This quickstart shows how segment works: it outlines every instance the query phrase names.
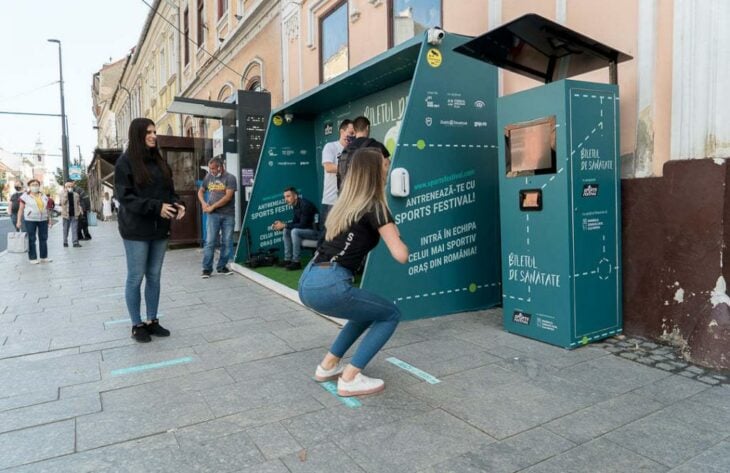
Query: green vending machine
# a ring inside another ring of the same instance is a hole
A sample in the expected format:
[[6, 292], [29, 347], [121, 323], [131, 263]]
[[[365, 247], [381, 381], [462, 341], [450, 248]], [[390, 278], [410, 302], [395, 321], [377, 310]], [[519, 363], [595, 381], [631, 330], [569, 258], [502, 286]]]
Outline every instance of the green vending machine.
[[[480, 37], [456, 50], [512, 71], [543, 81], [544, 85], [499, 98], [497, 112], [504, 327], [508, 331], [562, 347], [573, 348], [620, 333], [622, 329], [621, 291], [621, 245], [619, 129], [619, 100], [616, 64], [631, 57], [537, 15], [526, 15]], [[565, 78], [607, 67], [611, 84], [569, 80]]]

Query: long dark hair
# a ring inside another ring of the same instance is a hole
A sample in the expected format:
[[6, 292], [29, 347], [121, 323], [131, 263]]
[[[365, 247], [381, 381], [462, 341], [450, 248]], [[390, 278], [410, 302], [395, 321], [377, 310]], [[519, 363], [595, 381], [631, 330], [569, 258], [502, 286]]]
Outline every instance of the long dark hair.
[[129, 127], [127, 155], [131, 165], [135, 182], [138, 186], [143, 187], [151, 183], [151, 176], [144, 162], [146, 158], [151, 156], [156, 162], [162, 173], [165, 179], [171, 180], [171, 170], [169, 166], [162, 157], [157, 145], [151, 149], [146, 146], [145, 140], [147, 132], [147, 128], [151, 125], [155, 126], [154, 122], [147, 118], [142, 117], [133, 119]]

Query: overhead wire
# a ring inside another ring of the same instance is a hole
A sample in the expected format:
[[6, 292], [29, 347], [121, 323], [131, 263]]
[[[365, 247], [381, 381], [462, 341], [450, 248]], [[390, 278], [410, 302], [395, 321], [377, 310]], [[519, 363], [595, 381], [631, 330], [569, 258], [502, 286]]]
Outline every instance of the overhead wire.
[[30, 94], [38, 91], [45, 88], [59, 83], [59, 81], [53, 81], [49, 83], [30, 90], [25, 91], [17, 94], [13, 96], [5, 97], [0, 97], [0, 102], [11, 100]]

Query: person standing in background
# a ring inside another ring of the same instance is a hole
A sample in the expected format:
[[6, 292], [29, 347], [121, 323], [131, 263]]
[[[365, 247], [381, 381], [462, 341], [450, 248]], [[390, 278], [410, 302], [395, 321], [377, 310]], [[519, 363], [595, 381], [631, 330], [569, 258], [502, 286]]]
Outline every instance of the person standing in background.
[[69, 230], [71, 233], [73, 247], [77, 248], [81, 247], [78, 241], [78, 217], [83, 213], [80, 196], [74, 190], [74, 183], [69, 181], [65, 183], [64, 190], [60, 194], [60, 203], [62, 208], [63, 228], [63, 246], [68, 248], [68, 240]]
[[[237, 185], [235, 177], [226, 171], [222, 160], [216, 157], [209, 161], [208, 166], [209, 172], [204, 179], [198, 191], [198, 199], [201, 204], [202, 211], [207, 214], [206, 238], [201, 276], [204, 280], [211, 276], [214, 260], [215, 247], [220, 235], [221, 249], [216, 269], [219, 274], [226, 275], [234, 274], [227, 266], [232, 255], [233, 245], [233, 234], [235, 223], [235, 204], [234, 197]], [[208, 193], [207, 202], [205, 196], [206, 190]]]
[[[41, 262], [48, 263], [52, 261], [48, 256], [47, 249], [47, 244], [48, 230], [51, 224], [48, 209], [47, 211], [48, 199], [40, 190], [40, 181], [33, 179], [28, 182], [29, 188], [29, 192], [21, 195], [20, 200], [19, 212], [15, 222], [16, 229], [20, 230], [23, 223], [28, 234], [29, 246], [28, 256], [31, 264], [37, 264]], [[40, 261], [36, 249], [36, 238], [38, 241]]]
[[[10, 200], [10, 213], [11, 221], [14, 226], [18, 218], [19, 213], [22, 216], [19, 211], [20, 207], [20, 199], [23, 194], [23, 188], [21, 182], [15, 182], [15, 193], [11, 195]], [[20, 229], [22, 230], [22, 226]]]
[[323, 241], [326, 230], [324, 223], [330, 210], [336, 201], [338, 196], [337, 181], [337, 161], [344, 148], [355, 138], [355, 131], [351, 120], [346, 119], [341, 122], [339, 129], [339, 136], [338, 140], [327, 143], [324, 147], [322, 153], [322, 165], [324, 169], [324, 179], [320, 217], [321, 234], [319, 244]]

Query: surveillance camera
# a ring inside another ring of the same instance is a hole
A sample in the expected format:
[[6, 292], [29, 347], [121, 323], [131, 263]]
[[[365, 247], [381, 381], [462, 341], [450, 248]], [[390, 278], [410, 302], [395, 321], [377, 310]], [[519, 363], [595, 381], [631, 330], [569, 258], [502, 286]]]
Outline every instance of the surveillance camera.
[[289, 113], [286, 113], [284, 116], [286, 123], [291, 123], [293, 120], [293, 114]]
[[427, 42], [432, 45], [440, 45], [445, 35], [445, 31], [439, 27], [433, 27], [428, 29], [427, 34]]

